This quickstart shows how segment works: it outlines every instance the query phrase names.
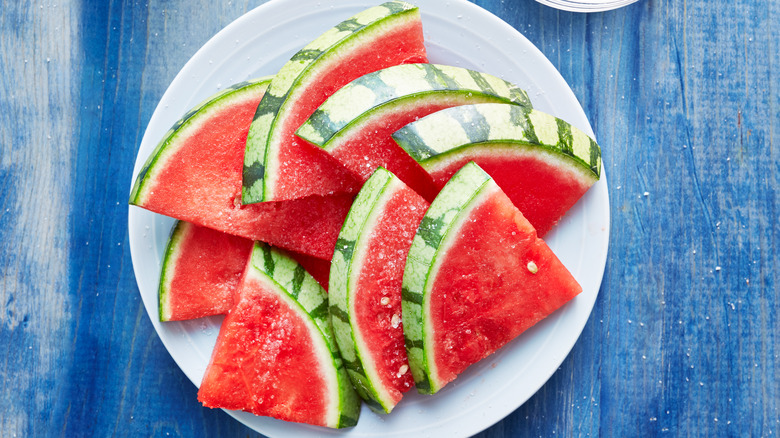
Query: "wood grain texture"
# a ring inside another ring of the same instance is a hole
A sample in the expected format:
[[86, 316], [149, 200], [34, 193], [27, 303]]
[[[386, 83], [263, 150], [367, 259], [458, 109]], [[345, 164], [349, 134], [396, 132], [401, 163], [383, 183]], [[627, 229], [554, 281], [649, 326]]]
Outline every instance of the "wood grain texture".
[[70, 39], [48, 38], [32, 45], [31, 37], [37, 34], [71, 33], [72, 9], [65, 7], [57, 14], [41, 14], [31, 5], [14, 4], [4, 8], [0, 19], [3, 87], [0, 98], [2, 153], [0, 161], [0, 239], [2, 246], [0, 253], [0, 336], [2, 340], [0, 358], [3, 396], [0, 402], [0, 431], [4, 434], [26, 431], [30, 435], [46, 431], [37, 424], [35, 413], [52, 411], [59, 403], [56, 398], [46, 396], [42, 388], [63, 392], [68, 369], [60, 366], [64, 349], [68, 348], [68, 328], [73, 309], [67, 281], [70, 252], [68, 241], [68, 219], [60, 216], [69, 208], [71, 172], [68, 166], [74, 152], [70, 147], [71, 130], [74, 125], [72, 110], [75, 95], [71, 92], [73, 49]]
[[[558, 11], [529, 0], [475, 0], [525, 34], [557, 67], [581, 102], [601, 145], [610, 191], [612, 223], [609, 258], [600, 294], [592, 315], [573, 351], [546, 385], [522, 407], [480, 437], [579, 436], [772, 436], [780, 433], [780, 321], [779, 244], [780, 106], [780, 2], [743, 0], [644, 0], [616, 11], [584, 15]], [[127, 199], [133, 164], [146, 124], [168, 84], [197, 49], [223, 27], [262, 1], [74, 1], [54, 2], [3, 2], [0, 12], [1, 81], [0, 122], [0, 306], [0, 372], [4, 397], [0, 398], [0, 436], [258, 436], [222, 412], [203, 408], [196, 401], [196, 390], [171, 359], [154, 332], [141, 303], [132, 269], [127, 238]]]

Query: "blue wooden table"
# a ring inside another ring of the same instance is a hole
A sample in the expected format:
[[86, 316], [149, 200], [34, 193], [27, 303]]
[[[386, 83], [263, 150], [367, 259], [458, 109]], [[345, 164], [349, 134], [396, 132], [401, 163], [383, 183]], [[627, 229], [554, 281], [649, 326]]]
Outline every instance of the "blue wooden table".
[[[780, 434], [780, 181], [780, 0], [644, 0], [619, 10], [588, 15], [558, 11], [529, 0], [476, 0], [527, 36], [558, 68], [582, 104], [601, 145], [609, 186], [612, 221], [610, 251], [600, 294], [583, 334], [562, 366], [532, 399], [480, 436], [774, 436]], [[196, 400], [196, 389], [176, 366], [156, 335], [141, 302], [129, 257], [127, 223], [129, 183], [140, 139], [158, 101], [178, 70], [213, 34], [262, 1], [7, 1], [0, 11], [1, 82], [0, 99], [0, 307], [0, 436], [207, 436], [256, 436], [222, 411], [202, 408]]]

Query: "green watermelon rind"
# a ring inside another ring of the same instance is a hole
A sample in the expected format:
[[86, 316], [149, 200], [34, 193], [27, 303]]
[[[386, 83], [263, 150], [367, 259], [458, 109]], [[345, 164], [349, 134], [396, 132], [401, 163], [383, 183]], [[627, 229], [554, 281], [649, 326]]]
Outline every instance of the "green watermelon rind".
[[190, 110], [177, 121], [166, 133], [150, 155], [141, 169], [135, 181], [129, 197], [129, 204], [143, 206], [146, 194], [154, 184], [157, 175], [165, 166], [168, 160], [185, 142], [188, 137], [188, 132], [197, 130], [209, 119], [212, 114], [222, 108], [232, 106], [235, 102], [250, 98], [265, 91], [271, 81], [272, 76], [266, 76], [237, 83], [209, 97]]
[[272, 187], [275, 183], [274, 176], [278, 169], [278, 163], [274, 163], [273, 150], [270, 144], [274, 139], [275, 128], [289, 101], [295, 96], [296, 89], [302, 89], [308, 78], [328, 66], [330, 62], [338, 62], [340, 50], [348, 50], [360, 41], [402, 22], [419, 16], [418, 7], [402, 1], [390, 1], [362, 11], [327, 31], [299, 51], [280, 69], [257, 108], [255, 118], [250, 127], [245, 154], [242, 187], [242, 202], [246, 204], [273, 200]]
[[355, 329], [356, 323], [353, 305], [357, 290], [354, 284], [358, 281], [367, 246], [366, 240], [370, 239], [375, 226], [385, 210], [385, 205], [402, 186], [401, 182], [391, 173], [380, 166], [366, 182], [358, 194], [341, 230], [332, 261], [329, 288], [330, 313], [336, 339], [347, 367], [347, 371], [358, 393], [375, 412], [388, 413], [394, 408], [394, 402], [380, 384], [381, 380], [370, 357], [365, 357], [362, 351], [368, 348], [362, 334]]
[[394, 140], [428, 171], [432, 172], [459, 158], [463, 153], [474, 152], [474, 148], [503, 148], [504, 153], [511, 154], [514, 147], [519, 151], [528, 151], [534, 148], [593, 183], [599, 179], [602, 165], [601, 151], [596, 141], [579, 129], [561, 119], [537, 110], [514, 105], [496, 104], [476, 104], [444, 109], [411, 123], [393, 133]]
[[488, 174], [472, 162], [466, 165], [454, 175], [444, 187], [428, 209], [413, 240], [404, 270], [402, 292], [402, 321], [409, 364], [418, 392], [431, 395], [440, 389], [444, 384], [435, 380], [436, 370], [432, 359], [428, 354], [433, 350], [430, 326], [431, 322], [427, 311], [429, 304], [428, 293], [436, 276], [437, 259], [442, 250], [456, 237], [460, 228], [458, 224], [468, 217], [469, 213], [477, 204], [486, 187], [495, 186]]
[[160, 321], [169, 321], [171, 316], [170, 301], [170, 288], [171, 278], [175, 271], [177, 262], [181, 254], [181, 244], [184, 240], [191, 229], [190, 224], [184, 221], [176, 221], [170, 235], [166, 248], [162, 264], [160, 279], [158, 289], [158, 312]]
[[287, 300], [292, 308], [298, 308], [301, 318], [314, 324], [320, 336], [313, 336], [314, 340], [321, 338], [330, 356], [321, 360], [331, 362], [338, 387], [338, 418], [327, 419], [328, 427], [342, 428], [356, 425], [360, 414], [360, 401], [351, 384], [333, 334], [328, 307], [328, 294], [319, 284], [300, 264], [283, 252], [261, 242], [255, 242], [250, 261], [251, 272], [261, 275], [276, 287], [276, 292], [285, 294], [281, 298]]
[[343, 139], [349, 139], [351, 133], [363, 126], [367, 119], [380, 117], [387, 112], [401, 111], [406, 107], [418, 106], [427, 102], [454, 101], [454, 104], [483, 103], [491, 102], [515, 104], [531, 108], [531, 102], [526, 92], [515, 85], [492, 75], [454, 66], [420, 63], [394, 66], [361, 76], [343, 87], [327, 99], [296, 132], [298, 136], [331, 152], [344, 143]]

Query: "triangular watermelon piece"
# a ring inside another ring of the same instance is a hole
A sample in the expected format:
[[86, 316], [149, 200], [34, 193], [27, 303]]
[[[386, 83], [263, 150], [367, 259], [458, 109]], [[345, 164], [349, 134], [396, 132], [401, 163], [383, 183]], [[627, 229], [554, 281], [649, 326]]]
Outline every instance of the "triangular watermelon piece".
[[177, 221], [170, 238], [164, 257], [159, 289], [159, 315], [161, 321], [177, 321], [227, 313], [234, 304], [234, 295], [250, 256], [253, 244], [251, 240], [231, 235], [182, 221]]
[[410, 365], [419, 393], [435, 393], [471, 365], [488, 356], [580, 293], [582, 288], [493, 180], [474, 163], [469, 163], [453, 176], [431, 205], [418, 230], [407, 258], [403, 282], [403, 322]]
[[388, 414], [414, 384], [406, 355], [401, 317], [401, 294], [402, 278], [407, 254], [416, 230], [428, 206], [423, 198], [385, 169], [379, 168], [368, 180], [360, 191], [340, 233], [333, 260], [329, 296], [331, 315], [337, 342], [347, 365], [348, 373], [358, 392], [374, 410]]
[[158, 213], [249, 239], [263, 241], [279, 247], [329, 260], [340, 228], [352, 202], [352, 195], [314, 196], [287, 202], [276, 202], [245, 206], [240, 205], [241, 175], [245, 142], [255, 109], [270, 81], [270, 77], [238, 84], [212, 97], [185, 115], [166, 135], [149, 158], [137, 178], [130, 196], [130, 203]]
[[360, 412], [360, 400], [350, 383], [335, 344], [329, 319], [327, 294], [303, 268], [289, 257], [261, 243], [256, 243], [249, 263], [239, 289], [239, 300], [223, 321], [210, 362], [198, 391], [198, 400], [208, 407], [247, 411], [256, 415], [273, 417], [283, 420], [337, 428], [355, 426]]
[[601, 165], [601, 151], [597, 143], [585, 133], [566, 122], [548, 114], [522, 106], [501, 104], [475, 104], [446, 109], [429, 115], [398, 130], [393, 136], [397, 143], [416, 159], [431, 176], [438, 187], [443, 187], [462, 166], [473, 161], [491, 176], [536, 229], [542, 238], [600, 177]]
[[294, 132], [328, 96], [355, 78], [383, 68], [404, 63], [427, 62], [419, 11], [415, 6], [399, 1], [390, 1], [363, 11], [330, 29], [301, 50], [279, 71], [257, 109], [247, 140], [244, 161], [242, 200], [246, 204], [267, 201], [294, 199], [314, 195], [328, 195], [338, 193], [356, 193], [361, 185], [352, 173], [323, 151], [297, 138]]
[[[167, 245], [160, 278], [159, 295], [159, 315], [161, 321], [173, 321], [184, 320], [227, 313], [233, 306], [237, 288], [252, 251], [253, 241], [183, 221], [177, 221]], [[289, 251], [286, 253], [300, 264], [327, 290], [330, 263], [315, 257]]]

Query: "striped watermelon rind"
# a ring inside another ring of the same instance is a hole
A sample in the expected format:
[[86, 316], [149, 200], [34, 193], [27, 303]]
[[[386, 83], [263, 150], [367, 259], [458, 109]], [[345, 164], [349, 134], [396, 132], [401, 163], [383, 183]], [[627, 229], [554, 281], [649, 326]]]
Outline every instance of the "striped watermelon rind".
[[332, 62], [338, 62], [339, 52], [347, 50], [359, 40], [381, 32], [414, 18], [419, 19], [419, 11], [416, 6], [400, 1], [390, 1], [362, 11], [329, 30], [304, 47], [281, 68], [258, 106], [254, 121], [250, 127], [245, 154], [242, 193], [242, 202], [246, 204], [274, 200], [275, 175], [279, 171], [278, 154], [275, 144], [280, 141], [276, 127], [288, 112], [288, 103], [295, 101], [296, 89], [302, 89], [301, 84], [307, 82], [319, 70], [325, 68]]
[[562, 161], [592, 183], [599, 179], [602, 165], [600, 148], [596, 141], [579, 129], [560, 119], [540, 111], [520, 106], [488, 103], [462, 106], [446, 109], [427, 116], [402, 128], [392, 135], [394, 140], [428, 171], [433, 172], [438, 168], [443, 167], [471, 148], [503, 148], [505, 153], [512, 153], [513, 149], [520, 153], [532, 149], [542, 152], [552, 159]]
[[159, 300], [159, 317], [160, 321], [170, 321], [172, 312], [170, 305], [170, 286], [172, 278], [177, 261], [181, 255], [181, 243], [187, 236], [191, 229], [191, 225], [184, 221], [177, 221], [171, 232], [170, 237], [165, 252], [160, 277], [158, 298]]
[[179, 147], [184, 145], [188, 136], [202, 127], [204, 122], [208, 120], [212, 114], [252, 96], [265, 92], [273, 77], [266, 76], [235, 84], [211, 96], [191, 109], [174, 124], [166, 133], [150, 155], [138, 174], [130, 194], [129, 204], [143, 206], [146, 195], [154, 184], [157, 169], [164, 169], [169, 158], [176, 153]]
[[363, 353], [369, 348], [363, 336], [357, 328], [357, 317], [354, 307], [357, 291], [355, 286], [359, 279], [363, 260], [366, 256], [367, 241], [384, 211], [384, 206], [396, 191], [403, 186], [402, 182], [385, 169], [379, 167], [365, 184], [358, 194], [341, 230], [332, 261], [328, 295], [330, 312], [335, 336], [346, 365], [348, 374], [357, 392], [373, 410], [384, 413], [389, 413], [395, 405], [390, 395], [382, 385], [376, 366], [368, 355]]
[[408, 255], [403, 278], [402, 301], [402, 319], [409, 364], [419, 393], [434, 394], [444, 385], [433, 377], [436, 373], [434, 360], [425, 353], [432, 351], [433, 341], [430, 326], [431, 322], [425, 317], [428, 313], [426, 294], [431, 285], [427, 281], [434, 277], [437, 256], [446, 246], [450, 231], [458, 231], [457, 222], [467, 217], [471, 207], [477, 204], [483, 189], [490, 186], [490, 177], [475, 164], [471, 163], [465, 166], [451, 178], [430, 206], [423, 219], [414, 238]]
[[301, 318], [310, 321], [319, 332], [319, 336], [312, 336], [322, 340], [324, 346], [327, 350], [327, 356], [322, 357], [323, 363], [330, 364], [327, 368], [333, 370], [332, 380], [335, 380], [335, 389], [337, 393], [333, 395], [333, 402], [337, 408], [331, 410], [331, 414], [325, 423], [330, 427], [339, 428], [355, 426], [359, 417], [361, 403], [351, 384], [333, 334], [328, 307], [328, 295], [315, 279], [298, 263], [286, 254], [260, 242], [256, 242], [252, 253], [249, 272], [253, 275], [260, 275], [275, 286], [274, 290], [284, 299], [293, 302], [300, 310]]
[[381, 117], [384, 112], [403, 111], [408, 107], [422, 104], [426, 102], [451, 100], [454, 104], [491, 102], [511, 103], [531, 108], [531, 102], [526, 92], [513, 84], [491, 75], [459, 67], [421, 63], [394, 66], [364, 75], [341, 88], [323, 103], [296, 132], [298, 136], [331, 152], [339, 147], [352, 131], [361, 127], [367, 118]]

